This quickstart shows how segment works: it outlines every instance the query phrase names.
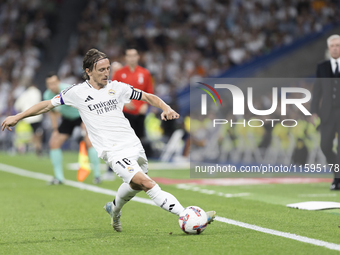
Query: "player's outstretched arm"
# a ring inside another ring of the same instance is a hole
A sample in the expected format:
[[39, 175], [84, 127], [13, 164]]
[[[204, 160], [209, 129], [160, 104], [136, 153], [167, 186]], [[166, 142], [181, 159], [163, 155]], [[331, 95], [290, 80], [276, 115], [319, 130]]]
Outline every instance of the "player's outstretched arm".
[[142, 94], [141, 100], [146, 102], [153, 106], [158, 108], [162, 110], [161, 119], [165, 121], [170, 120], [177, 119], [179, 118], [179, 114], [175, 111], [161, 99], [157, 96], [143, 91]]
[[8, 117], [2, 122], [1, 127], [2, 131], [4, 131], [6, 127], [9, 131], [12, 131], [11, 127], [16, 125], [18, 121], [28, 117], [38, 115], [49, 111], [54, 108], [50, 100], [46, 100], [48, 101], [43, 101], [36, 104], [30, 108], [23, 112], [16, 115], [10, 116]]

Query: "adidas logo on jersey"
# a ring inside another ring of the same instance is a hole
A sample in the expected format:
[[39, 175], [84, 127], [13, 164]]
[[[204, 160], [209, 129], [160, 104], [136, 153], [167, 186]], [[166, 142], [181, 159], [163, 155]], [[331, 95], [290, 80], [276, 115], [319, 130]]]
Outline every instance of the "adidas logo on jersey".
[[93, 100], [95, 100], [90, 96], [88, 96], [85, 101], [86, 102]]

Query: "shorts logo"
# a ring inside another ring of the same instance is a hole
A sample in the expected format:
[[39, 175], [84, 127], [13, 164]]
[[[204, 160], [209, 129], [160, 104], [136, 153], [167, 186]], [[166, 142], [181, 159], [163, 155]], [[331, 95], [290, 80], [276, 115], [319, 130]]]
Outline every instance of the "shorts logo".
[[129, 173], [130, 173], [134, 172], [134, 168], [130, 167], [127, 168], [127, 169]]
[[109, 95], [112, 96], [116, 93], [115, 92], [113, 89], [110, 89], [108, 92]]

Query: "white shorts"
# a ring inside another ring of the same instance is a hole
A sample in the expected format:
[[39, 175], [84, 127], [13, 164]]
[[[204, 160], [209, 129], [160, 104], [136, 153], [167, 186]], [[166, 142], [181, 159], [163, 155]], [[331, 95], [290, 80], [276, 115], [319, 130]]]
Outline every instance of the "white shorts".
[[144, 172], [146, 175], [148, 171], [148, 161], [145, 153], [144, 150], [140, 151], [134, 155], [127, 155], [126, 153], [127, 156], [116, 155], [112, 157], [108, 160], [108, 164], [119, 177], [123, 179], [124, 182], [129, 184], [134, 175], [139, 171]]

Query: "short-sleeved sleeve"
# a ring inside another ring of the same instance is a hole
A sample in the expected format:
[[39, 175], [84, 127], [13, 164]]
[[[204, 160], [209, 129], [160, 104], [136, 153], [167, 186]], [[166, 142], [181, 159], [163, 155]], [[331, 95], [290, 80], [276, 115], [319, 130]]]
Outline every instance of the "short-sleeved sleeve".
[[77, 85], [73, 85], [63, 90], [57, 95], [51, 99], [51, 102], [54, 107], [61, 105], [75, 106], [74, 103], [76, 99], [75, 96], [75, 89], [71, 90]]
[[135, 89], [131, 86], [127, 84], [123, 83], [121, 83], [123, 86], [122, 94], [123, 102], [125, 103], [129, 103], [131, 99], [138, 100], [140, 100], [142, 96], [142, 91], [137, 89]]
[[54, 107], [55, 107], [59, 106], [64, 104], [64, 103], [60, 94], [59, 94], [55, 96], [51, 99], [51, 102]]

